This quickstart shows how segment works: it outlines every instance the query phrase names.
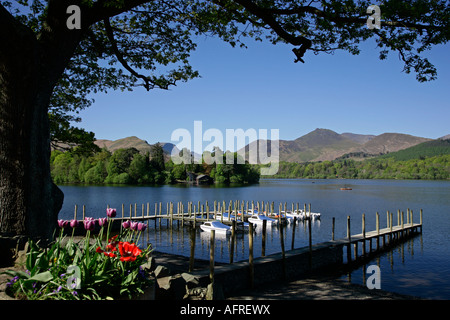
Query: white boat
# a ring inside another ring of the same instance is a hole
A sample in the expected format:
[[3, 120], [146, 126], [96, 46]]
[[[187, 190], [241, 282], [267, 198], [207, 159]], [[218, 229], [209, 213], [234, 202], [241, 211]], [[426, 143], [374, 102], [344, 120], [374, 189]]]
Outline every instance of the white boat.
[[236, 220], [236, 216], [233, 214], [230, 215], [228, 212], [223, 212], [225, 213], [216, 213], [216, 220], [222, 221], [223, 218], [223, 221], [231, 221]]
[[200, 225], [200, 227], [203, 231], [210, 232], [212, 231], [210, 230], [214, 230], [216, 234], [224, 235], [231, 234], [231, 227], [224, 224], [219, 221], [207, 221]]
[[233, 221], [235, 220], [237, 221], [236, 228], [236, 231], [240, 231], [247, 230], [249, 229], [249, 225], [247, 222], [243, 222], [240, 220], [239, 219], [237, 220], [236, 219], [237, 218], [233, 215], [230, 216], [228, 212], [224, 212], [226, 213], [218, 213], [216, 216], [216, 220], [221, 221]]
[[248, 218], [248, 221], [251, 223], [258, 224], [262, 225], [264, 220], [267, 221], [267, 225], [277, 224], [279, 220], [271, 218], [264, 215], [259, 214], [255, 214]]
[[295, 217], [296, 218], [300, 220], [309, 219], [310, 217], [314, 220], [316, 220], [320, 219], [321, 214], [319, 213], [309, 212], [305, 212], [302, 210], [293, 210], [295, 211], [290, 211], [286, 212], [286, 217], [293, 218]]
[[321, 216], [321, 214], [320, 213], [308, 212], [306, 213], [306, 217], [311, 218], [314, 220], [319, 220]]
[[295, 218], [298, 220], [303, 220], [305, 219], [305, 215], [303, 211], [301, 210], [296, 210], [292, 211], [288, 211], [285, 213], [287, 217], [292, 219]]

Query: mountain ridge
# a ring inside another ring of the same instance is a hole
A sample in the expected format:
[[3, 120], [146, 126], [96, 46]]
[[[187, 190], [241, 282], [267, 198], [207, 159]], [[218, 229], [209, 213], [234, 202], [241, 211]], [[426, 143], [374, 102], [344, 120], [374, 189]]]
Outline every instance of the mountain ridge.
[[[432, 140], [428, 138], [418, 137], [406, 134], [398, 133], [385, 133], [378, 135], [365, 135], [350, 133], [339, 134], [329, 129], [324, 129], [318, 128], [294, 140], [279, 140], [279, 161], [300, 162], [331, 161], [350, 153], [356, 154], [360, 153], [363, 154], [378, 155], [397, 151], [411, 147], [420, 143]], [[250, 144], [239, 150], [245, 153], [247, 160], [249, 155]], [[252, 147], [259, 143], [259, 141], [253, 141]], [[250, 160], [255, 161], [255, 158]]]
[[[310, 132], [293, 140], [278, 140], [279, 144], [279, 160], [290, 162], [313, 162], [317, 161], [334, 160], [348, 154], [361, 154], [373, 156], [399, 151], [433, 139], [419, 137], [407, 134], [397, 133], [383, 133], [379, 135], [361, 134], [346, 132], [341, 134], [329, 129], [318, 128]], [[104, 147], [112, 152], [120, 148], [126, 148], [133, 147], [143, 153], [151, 150], [152, 145], [146, 141], [135, 136], [115, 140], [99, 139], [94, 142], [101, 148]], [[250, 146], [258, 148], [263, 140], [257, 140], [248, 144], [237, 152], [244, 152], [247, 160], [252, 163], [256, 163], [257, 159], [249, 157]], [[163, 149], [168, 157], [171, 153], [172, 149], [177, 147], [171, 143], [161, 143]], [[271, 150], [272, 140], [267, 141], [267, 153], [270, 154]]]

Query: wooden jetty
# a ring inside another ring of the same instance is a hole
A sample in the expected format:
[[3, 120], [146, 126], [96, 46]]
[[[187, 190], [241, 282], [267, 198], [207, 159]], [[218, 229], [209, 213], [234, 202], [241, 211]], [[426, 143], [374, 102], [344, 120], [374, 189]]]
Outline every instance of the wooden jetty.
[[[130, 220], [139, 221], [154, 221], [155, 229], [161, 226], [161, 220], [167, 220], [167, 226], [171, 229], [175, 221], [183, 225], [187, 223], [194, 227], [206, 221], [218, 220], [232, 227], [231, 241], [233, 241], [237, 230], [245, 230], [241, 226], [255, 210], [271, 215], [275, 215], [274, 208], [274, 202], [250, 202], [238, 201], [220, 202], [214, 201], [211, 210], [207, 201], [205, 204], [189, 202], [186, 209], [182, 202], [176, 203], [176, 210], [173, 202], [168, 202], [165, 206], [160, 202], [151, 207], [149, 203], [138, 206], [136, 203], [129, 205], [129, 210], [125, 210], [125, 205], [121, 204], [121, 213], [111, 220], [116, 221]], [[422, 232], [422, 210], [420, 210], [420, 216], [418, 224], [413, 222], [413, 211], [407, 208], [406, 219], [403, 211], [397, 210], [397, 222], [394, 226], [393, 212], [386, 212], [386, 228], [380, 228], [380, 214], [376, 212], [376, 230], [366, 232], [365, 214], [362, 215], [362, 233], [351, 235], [350, 216], [347, 217], [347, 238], [335, 240], [335, 220], [333, 216], [331, 241], [326, 243], [333, 246], [340, 245], [347, 248], [347, 264], [378, 251], [388, 245], [393, 244], [406, 237]], [[280, 250], [283, 256], [286, 252], [283, 234], [280, 229]], [[262, 256], [265, 256], [265, 237], [266, 225], [262, 224], [263, 233]], [[279, 212], [288, 212], [287, 202], [278, 206]], [[312, 247], [311, 223], [308, 223], [309, 237], [309, 251]], [[303, 212], [311, 214], [311, 204], [303, 204]], [[280, 228], [286, 223], [286, 219], [279, 214], [278, 218]], [[301, 205], [292, 203], [291, 210], [298, 212]], [[293, 227], [291, 250], [294, 250], [295, 229]], [[86, 215], [85, 206], [82, 206], [82, 219], [78, 221], [83, 221]], [[78, 220], [77, 204], [75, 208], [74, 219]], [[233, 251], [230, 249], [230, 263], [233, 262]], [[253, 232], [249, 232], [249, 241], [253, 241]], [[305, 223], [311, 219], [311, 215], [306, 215]], [[296, 222], [294, 218], [294, 227]]]
[[[301, 248], [294, 248], [295, 226], [293, 229], [291, 249], [286, 251], [283, 229], [286, 221], [279, 213], [279, 220], [280, 252], [266, 257], [265, 253], [266, 223], [262, 224], [262, 252], [261, 257], [255, 259], [253, 250], [254, 238], [254, 226], [250, 222], [248, 233], [248, 261], [233, 262], [234, 243], [238, 225], [246, 221], [255, 210], [269, 214], [274, 214], [274, 203], [260, 203], [237, 201], [228, 203], [215, 201], [211, 209], [207, 204], [189, 202], [186, 208], [182, 202], [176, 203], [176, 210], [174, 203], [170, 202], [164, 205], [160, 202], [151, 207], [149, 203], [140, 205], [132, 204], [125, 211], [125, 204], [121, 205], [121, 215], [117, 210], [117, 215], [113, 220], [119, 222], [124, 220], [145, 221], [154, 220], [156, 230], [161, 227], [161, 220], [167, 220], [167, 228], [172, 228], [174, 223], [189, 224], [191, 228], [191, 246], [189, 268], [185, 272], [193, 272], [205, 282], [216, 284], [220, 283], [225, 293], [229, 291], [252, 287], [268, 282], [298, 276], [307, 272], [316, 271], [325, 268], [340, 268], [353, 265], [358, 262], [370, 260], [375, 255], [390, 249], [396, 244], [406, 240], [422, 232], [422, 225], [423, 215], [420, 209], [419, 222], [414, 222], [412, 210], [407, 209], [406, 218], [403, 211], [397, 210], [396, 224], [392, 212], [386, 212], [386, 227], [381, 228], [380, 213], [376, 212], [376, 230], [366, 231], [365, 213], [362, 217], [362, 233], [352, 234], [350, 216], [347, 217], [347, 234], [345, 238], [335, 240], [335, 217], [332, 218], [332, 231], [331, 240], [313, 245], [311, 227], [311, 204], [303, 206], [303, 212], [310, 212], [309, 219], [304, 220], [308, 228], [308, 246]], [[230, 263], [217, 266], [214, 261], [214, 244], [215, 232], [210, 232], [210, 267], [203, 270], [193, 270], [195, 251], [195, 232], [197, 223], [219, 219], [222, 223], [232, 225], [232, 231], [230, 241]], [[279, 204], [279, 212], [287, 211], [287, 204]], [[291, 210], [299, 210], [300, 205], [292, 203]], [[87, 216], [83, 205], [81, 222]], [[75, 206], [74, 220], [78, 220], [77, 206]], [[294, 218], [294, 227], [296, 222]]]

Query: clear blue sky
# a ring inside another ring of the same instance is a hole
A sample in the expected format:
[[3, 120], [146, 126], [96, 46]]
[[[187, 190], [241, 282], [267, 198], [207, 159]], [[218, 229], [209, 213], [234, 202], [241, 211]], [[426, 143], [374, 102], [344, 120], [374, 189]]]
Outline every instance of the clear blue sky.
[[202, 77], [186, 83], [182, 83], [168, 91], [156, 90], [148, 92], [140, 88], [132, 92], [112, 92], [96, 95], [94, 104], [79, 115], [84, 119], [79, 126], [96, 133], [96, 139], [109, 139], [114, 140], [130, 136], [136, 136], [151, 143], [170, 142], [171, 132], [180, 127], [193, 132], [194, 121], [201, 119], [204, 131], [210, 128], [217, 128], [225, 134], [225, 129], [279, 129], [280, 139], [293, 140], [317, 128], [327, 128], [340, 133], [347, 132], [378, 135], [387, 132], [399, 132], [429, 138], [437, 138], [450, 133], [450, 45], [436, 47], [426, 54], [438, 70], [438, 80], [426, 83], [418, 83], [414, 74], [402, 73], [403, 64], [396, 53], [390, 53], [387, 60], [380, 61], [374, 44], [370, 42], [363, 44], [361, 54], [356, 56], [340, 51], [332, 55], [325, 54], [315, 55], [309, 51], [305, 56], [305, 64], [293, 62], [295, 58], [290, 46], [248, 41], [249, 49], [233, 48], [217, 39], [203, 39], [192, 56], [191, 63], [200, 73]]

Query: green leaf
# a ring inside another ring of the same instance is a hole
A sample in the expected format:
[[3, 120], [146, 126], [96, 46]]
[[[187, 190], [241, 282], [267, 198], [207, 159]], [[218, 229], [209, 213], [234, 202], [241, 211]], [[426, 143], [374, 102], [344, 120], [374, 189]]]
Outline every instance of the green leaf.
[[22, 271], [7, 270], [7, 271], [1, 273], [3, 274], [7, 274], [14, 277], [15, 276], [19, 276], [20, 278], [27, 279], [31, 276], [30, 275]]
[[28, 279], [26, 280], [28, 281], [32, 281], [47, 282], [51, 281], [53, 278], [53, 276], [50, 271], [44, 271], [46, 272], [39, 273]]

